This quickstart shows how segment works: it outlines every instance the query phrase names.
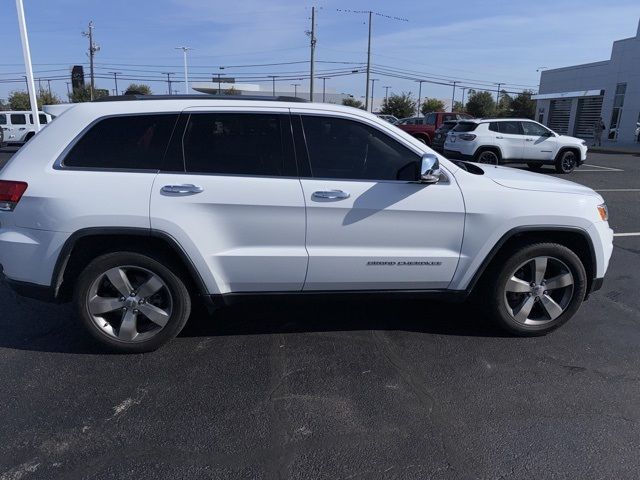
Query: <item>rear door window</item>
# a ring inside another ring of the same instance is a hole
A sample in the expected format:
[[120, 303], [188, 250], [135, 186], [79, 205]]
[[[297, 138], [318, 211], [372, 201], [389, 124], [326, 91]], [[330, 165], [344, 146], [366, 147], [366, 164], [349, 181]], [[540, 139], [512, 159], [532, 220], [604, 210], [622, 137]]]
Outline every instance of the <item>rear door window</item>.
[[63, 160], [63, 166], [68, 167], [93, 168], [104, 169], [159, 170], [170, 138], [179, 114], [158, 114], [156, 115], [131, 115], [106, 118], [98, 121], [77, 141]]
[[25, 125], [26, 123], [26, 115], [24, 114], [11, 114], [11, 123], [14, 125]]
[[289, 115], [267, 113], [261, 114], [233, 113], [210, 113], [191, 113], [183, 138], [183, 146], [185, 169], [190, 173], [261, 176], [297, 176], [293, 151]]
[[500, 132], [504, 134], [519, 135], [523, 135], [523, 131], [522, 127], [521, 122], [517, 121], [502, 121], [497, 123], [499, 124]]
[[0, 114], [0, 125], [6, 125], [7, 123], [7, 119], [6, 114]]

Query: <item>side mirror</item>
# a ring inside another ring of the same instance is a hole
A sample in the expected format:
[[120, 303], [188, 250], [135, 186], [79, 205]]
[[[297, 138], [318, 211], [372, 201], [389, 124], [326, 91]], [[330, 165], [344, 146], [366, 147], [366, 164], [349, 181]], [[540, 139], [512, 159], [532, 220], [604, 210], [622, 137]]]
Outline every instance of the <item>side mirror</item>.
[[439, 165], [439, 161], [436, 155], [430, 153], [426, 153], [422, 155], [421, 166], [420, 182], [427, 184], [433, 184], [437, 183], [440, 179], [441, 173]]

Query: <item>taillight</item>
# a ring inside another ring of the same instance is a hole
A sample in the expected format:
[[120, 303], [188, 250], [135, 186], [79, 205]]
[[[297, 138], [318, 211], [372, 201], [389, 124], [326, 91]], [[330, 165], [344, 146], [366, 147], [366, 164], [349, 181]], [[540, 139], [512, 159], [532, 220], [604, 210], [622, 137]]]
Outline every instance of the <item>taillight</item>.
[[0, 211], [13, 211], [16, 206], [22, 197], [28, 186], [28, 184], [24, 182], [10, 181], [6, 181], [0, 180]]
[[477, 135], [473, 134], [463, 133], [465, 134], [460, 134], [458, 138], [459, 138], [462, 140], [471, 141], [475, 139]]

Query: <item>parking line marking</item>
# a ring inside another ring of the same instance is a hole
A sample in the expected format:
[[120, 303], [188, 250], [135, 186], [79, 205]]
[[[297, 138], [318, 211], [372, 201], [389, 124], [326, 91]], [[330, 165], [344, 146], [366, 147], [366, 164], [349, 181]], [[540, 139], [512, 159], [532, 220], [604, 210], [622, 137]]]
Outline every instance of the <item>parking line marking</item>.
[[627, 189], [598, 189], [594, 191], [598, 192], [640, 192], [640, 188], [631, 188]]
[[621, 169], [614, 168], [610, 167], [606, 167], [592, 164], [586, 164], [586, 163], [583, 165], [596, 168], [608, 171], [616, 171], [620, 172], [624, 170]]
[[614, 237], [629, 237], [640, 236], [640, 232], [631, 232], [627, 233], [614, 233]]
[[576, 169], [571, 173], [584, 173], [588, 172], [605, 173], [615, 173], [624, 172], [624, 170], [605, 170], [585, 169], [587, 170], [581, 169]]

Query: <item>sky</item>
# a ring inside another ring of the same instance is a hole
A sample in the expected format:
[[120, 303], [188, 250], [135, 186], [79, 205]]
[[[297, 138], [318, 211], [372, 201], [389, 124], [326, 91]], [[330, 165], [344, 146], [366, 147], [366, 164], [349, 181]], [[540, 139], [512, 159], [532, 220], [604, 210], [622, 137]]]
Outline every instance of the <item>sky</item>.
[[[635, 36], [640, 16], [639, 0], [541, 0], [537, 1], [467, 0], [326, 1], [262, 0], [223, 1], [211, 0], [24, 0], [35, 74], [47, 86], [46, 78], [51, 79], [51, 89], [65, 99], [70, 66], [84, 63], [88, 81], [88, 41], [81, 33], [93, 19], [95, 40], [101, 47], [95, 58], [98, 88], [114, 89], [113, 71], [120, 72], [119, 89], [135, 81], [149, 84], [155, 93], [167, 93], [166, 75], [161, 72], [175, 72], [174, 81], [183, 81], [182, 53], [175, 46], [189, 45], [189, 79], [205, 81], [220, 73], [238, 78], [264, 78], [268, 75], [290, 76], [278, 82], [278, 89], [300, 82], [300, 91], [308, 90], [308, 79], [297, 80], [290, 77], [308, 74], [310, 17], [312, 5], [317, 8], [316, 76], [333, 76], [326, 81], [327, 91], [344, 92], [361, 99], [365, 90], [365, 76], [361, 71], [366, 61], [367, 39], [367, 14], [357, 12], [368, 9], [383, 15], [373, 15], [372, 59], [377, 97], [383, 96], [385, 85], [391, 93], [418, 92], [417, 78], [433, 81], [422, 85], [422, 97], [451, 98], [453, 80], [464, 86], [496, 90], [498, 82], [511, 92], [537, 88], [540, 67], [552, 68], [609, 59], [614, 40]], [[24, 66], [14, 1], [3, 0], [0, 17], [0, 98], [6, 99], [11, 90], [24, 89]], [[183, 91], [183, 84], [174, 83], [173, 88]], [[323, 83], [316, 79], [316, 92]]]

